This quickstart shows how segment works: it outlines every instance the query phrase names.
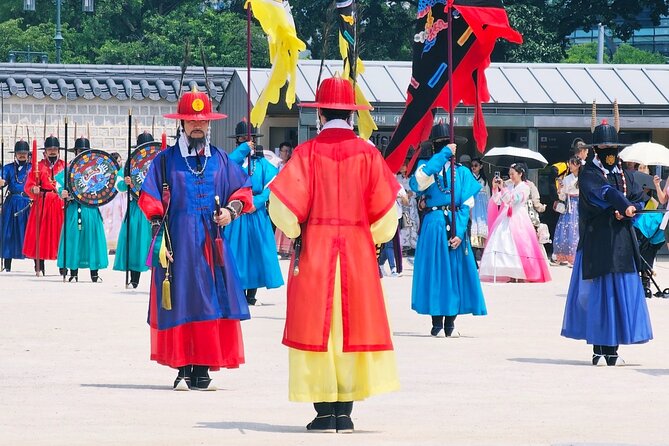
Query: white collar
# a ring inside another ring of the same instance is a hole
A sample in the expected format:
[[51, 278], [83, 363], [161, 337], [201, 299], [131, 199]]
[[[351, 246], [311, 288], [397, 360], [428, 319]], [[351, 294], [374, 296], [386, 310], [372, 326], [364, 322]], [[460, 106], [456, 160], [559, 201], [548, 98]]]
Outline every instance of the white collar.
[[329, 121], [324, 124], [321, 130], [330, 129], [344, 129], [353, 130], [353, 127], [346, 121], [342, 119], [335, 119]]
[[[188, 146], [188, 141], [186, 135], [183, 133], [181, 133], [178, 144], [180, 151], [182, 157], [195, 156], [195, 152], [189, 153]], [[207, 142], [204, 149], [204, 154], [206, 158], [211, 156], [210, 144]]]
[[597, 156], [596, 155], [593, 159], [593, 164], [597, 167], [606, 175], [610, 174], [611, 173], [617, 173], [622, 174], [622, 172], [619, 167], [616, 164], [611, 171], [605, 168]]

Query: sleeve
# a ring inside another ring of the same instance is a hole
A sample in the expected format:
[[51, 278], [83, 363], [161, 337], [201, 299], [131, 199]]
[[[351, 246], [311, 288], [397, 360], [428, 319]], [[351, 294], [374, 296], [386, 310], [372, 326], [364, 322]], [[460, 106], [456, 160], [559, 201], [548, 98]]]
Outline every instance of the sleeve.
[[64, 189], [64, 170], [62, 170], [56, 174], [54, 178], [56, 182], [56, 192], [60, 195]]
[[291, 159], [269, 185], [269, 189], [276, 197], [279, 200], [296, 216], [299, 222], [304, 222], [308, 215], [312, 200], [311, 180], [312, 168], [310, 161], [311, 146], [312, 142], [308, 142], [296, 148]]
[[369, 222], [374, 223], [383, 217], [390, 210], [394, 211], [395, 202], [400, 186], [394, 175], [389, 168], [379, 151], [374, 148], [370, 155], [370, 170], [366, 193], [366, 205]]
[[283, 203], [280, 200], [276, 195], [270, 192], [269, 199], [269, 214], [272, 221], [287, 237], [293, 239], [298, 237], [301, 233], [301, 229], [296, 215]]
[[245, 142], [240, 145], [228, 155], [228, 158], [241, 167], [243, 165], [244, 161], [250, 153], [250, 147], [248, 143]]
[[253, 197], [253, 204], [256, 209], [260, 209], [266, 207], [270, 194], [269, 184], [274, 180], [278, 173], [278, 169], [272, 164], [269, 161], [265, 160], [262, 162], [263, 170], [263, 188], [262, 192], [258, 194]]
[[161, 163], [166, 162], [165, 155], [170, 150], [165, 150], [156, 156], [150, 166], [142, 186], [140, 197], [138, 201], [138, 205], [149, 221], [156, 218], [162, 218], [164, 214], [162, 202], [162, 184]]
[[125, 184], [125, 179], [124, 174], [125, 170], [123, 166], [118, 170], [116, 179], [115, 188], [120, 192], [127, 192], [128, 190], [128, 185]]
[[221, 162], [227, 167], [227, 175], [225, 175], [223, 180], [228, 182], [228, 188], [231, 192], [230, 196], [227, 199], [226, 204], [234, 200], [239, 200], [243, 203], [242, 213], [254, 212], [254, 204], [251, 179], [241, 167], [236, 163], [231, 161], [230, 157], [221, 151], [220, 154], [222, 158]]
[[415, 174], [411, 177], [410, 184], [411, 188], [416, 192], [420, 192], [424, 191], [431, 185], [435, 182], [433, 175], [428, 175], [424, 172], [424, 168], [425, 164], [421, 164], [416, 170]]
[[31, 199], [35, 200], [37, 197], [37, 195], [33, 194], [31, 190], [34, 186], [38, 184], [38, 180], [36, 179], [34, 174], [33, 171], [33, 165], [29, 171], [27, 175], [26, 182], [24, 186], [24, 191]]
[[398, 220], [395, 209], [391, 208], [385, 215], [372, 224], [370, 229], [374, 243], [377, 244], [388, 242], [393, 238], [397, 230]]

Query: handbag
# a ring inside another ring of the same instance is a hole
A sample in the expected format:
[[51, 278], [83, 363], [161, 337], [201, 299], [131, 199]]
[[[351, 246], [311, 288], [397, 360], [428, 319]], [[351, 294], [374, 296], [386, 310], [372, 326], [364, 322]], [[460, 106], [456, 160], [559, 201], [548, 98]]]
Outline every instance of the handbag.
[[566, 208], [566, 203], [562, 201], [557, 201], [556, 203], [555, 201], [553, 208], [557, 213], [562, 214], [566, 213], [567, 207]]
[[534, 207], [531, 201], [527, 200], [527, 206], [528, 214], [533, 225], [533, 226], [537, 227], [540, 223], [540, 217], [538, 212]]
[[401, 229], [408, 228], [412, 226], [414, 226], [413, 225], [409, 216], [407, 212], [403, 212], [402, 214], [402, 218], [400, 219]]

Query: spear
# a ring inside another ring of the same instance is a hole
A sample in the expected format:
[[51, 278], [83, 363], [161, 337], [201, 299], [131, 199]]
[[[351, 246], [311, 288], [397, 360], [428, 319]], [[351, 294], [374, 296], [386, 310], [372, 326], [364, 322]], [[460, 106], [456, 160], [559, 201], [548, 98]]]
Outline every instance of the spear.
[[[35, 252], [35, 272], [37, 277], [39, 277], [40, 269], [40, 264], [39, 241], [41, 229], [41, 219], [43, 212], [44, 200], [43, 198], [45, 193], [41, 192], [42, 197], [42, 201], [38, 207], [40, 209], [40, 213], [37, 217], [36, 222], [36, 230], [35, 243], [36, 247]], [[35, 162], [37, 159], [37, 140], [33, 138], [32, 145], [32, 150], [33, 162], [35, 167], [34, 171], [35, 173], [36, 183], [39, 187], [40, 183], [39, 170], [37, 163]], [[29, 135], [29, 130], [28, 133], [28, 140], [30, 140]], [[39, 195], [38, 198], [39, 201]]]
[[[4, 81], [0, 85], [0, 125], [1, 129], [0, 142], [0, 178], [4, 179], [3, 173], [4, 169], [4, 95]], [[0, 232], [0, 271], [4, 270], [4, 256], [1, 255], [4, 247], [4, 227]], [[5, 211], [4, 206], [4, 194], [0, 190], [0, 215]]]
[[[247, 74], [247, 141], [251, 141], [251, 121], [250, 117], [251, 111], [251, 51], [252, 47], [251, 38], [251, 24], [252, 16], [251, 3], [247, 1]], [[248, 161], [248, 172], [251, 173], [252, 154], [249, 150]]]
[[[65, 115], [64, 122], [64, 146], [65, 150], [64, 157], [64, 177], [63, 186], [65, 190], [68, 190], [68, 123], [68, 119]], [[64, 260], [63, 265], [63, 282], [67, 281], [66, 280], [67, 272], [66, 262], [67, 256], [67, 235], [66, 224], [62, 233], [63, 239], [63, 256]], [[75, 131], [75, 138], [76, 136], [76, 129]], [[75, 130], [76, 128], [76, 122], [75, 124]]]
[[[455, 139], [454, 130], [454, 114], [453, 91], [453, 39], [452, 24], [453, 0], [448, 0], [447, 10], [448, 16], [447, 39], [448, 56], [448, 87], [449, 127], [450, 143], [454, 143]], [[454, 238], [456, 234], [455, 180], [455, 171], [456, 167], [455, 160], [455, 154], [452, 155], [450, 162], [451, 169], [450, 174], [451, 213], [451, 229], [450, 238]]]
[[[129, 275], [130, 271], [129, 264], [130, 242], [130, 217], [131, 193], [128, 187], [127, 193], [126, 210], [126, 217], [125, 221], [126, 229], [125, 263], [126, 266], [125, 271], [125, 279], [126, 289], [130, 288], [130, 279]], [[125, 176], [130, 176], [130, 161], [132, 146], [132, 108], [129, 108], [128, 113], [128, 148], [125, 172]]]

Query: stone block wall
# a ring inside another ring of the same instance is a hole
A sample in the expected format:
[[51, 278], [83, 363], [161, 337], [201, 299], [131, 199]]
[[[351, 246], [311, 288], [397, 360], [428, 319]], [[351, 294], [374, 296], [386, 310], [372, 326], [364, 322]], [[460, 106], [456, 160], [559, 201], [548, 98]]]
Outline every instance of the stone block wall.
[[[168, 135], [175, 135], [175, 121], [163, 118], [163, 114], [175, 112], [176, 104], [164, 100], [158, 101], [122, 101], [114, 99], [104, 100], [98, 98], [91, 100], [81, 98], [71, 101], [44, 99], [37, 99], [31, 96], [24, 98], [14, 97], [4, 99], [4, 128], [2, 133], [5, 147], [5, 164], [13, 160], [12, 150], [17, 137], [26, 139], [29, 131], [31, 140], [36, 134], [39, 148], [43, 146], [44, 125], [46, 112], [46, 135], [54, 134], [60, 137], [61, 144], [64, 145], [64, 117], [68, 116], [68, 147], [72, 147], [76, 138], [83, 135], [90, 138], [92, 147], [111, 152], [119, 152], [125, 160], [128, 146], [128, 113], [131, 106], [133, 115], [132, 136], [134, 145], [137, 131], [151, 130], [153, 118], [155, 116], [155, 136], [158, 140], [164, 128]], [[174, 142], [168, 138], [168, 144]], [[74, 129], [76, 123], [76, 137]]]

